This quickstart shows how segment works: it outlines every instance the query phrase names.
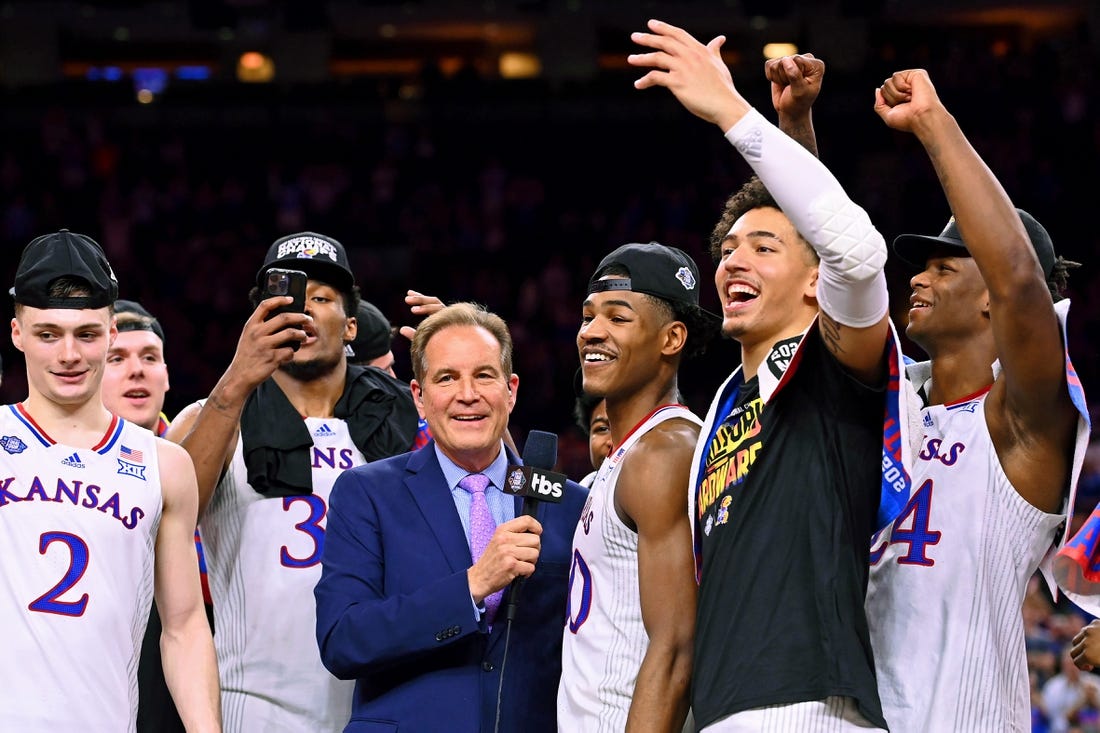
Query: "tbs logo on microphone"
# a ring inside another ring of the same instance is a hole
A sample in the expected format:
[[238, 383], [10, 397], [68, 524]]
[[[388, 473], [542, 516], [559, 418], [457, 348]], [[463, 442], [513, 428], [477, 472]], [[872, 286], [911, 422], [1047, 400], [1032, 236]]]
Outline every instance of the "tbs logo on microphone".
[[505, 493], [522, 498], [557, 503], [561, 503], [567, 478], [565, 475], [530, 466], [510, 466], [508, 472], [504, 489]]

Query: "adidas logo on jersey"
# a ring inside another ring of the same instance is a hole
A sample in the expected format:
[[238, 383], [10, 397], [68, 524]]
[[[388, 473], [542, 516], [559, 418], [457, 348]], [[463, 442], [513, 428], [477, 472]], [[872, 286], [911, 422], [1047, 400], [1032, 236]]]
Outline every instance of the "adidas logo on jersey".
[[81, 460], [78, 453], [74, 453], [61, 461], [62, 464], [68, 466], [76, 468], [85, 468], [85, 464]]
[[763, 132], [758, 128], [754, 128], [744, 138], [737, 141], [735, 145], [741, 154], [749, 161], [759, 160], [762, 156], [763, 140]]
[[325, 437], [331, 437], [337, 434], [327, 425], [323, 423], [313, 434], [314, 437], [324, 438]]

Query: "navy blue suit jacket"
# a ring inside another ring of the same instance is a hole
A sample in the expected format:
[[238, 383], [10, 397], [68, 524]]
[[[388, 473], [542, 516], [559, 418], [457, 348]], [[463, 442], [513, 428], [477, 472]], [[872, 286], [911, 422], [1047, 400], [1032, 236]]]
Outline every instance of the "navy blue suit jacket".
[[[339, 475], [331, 494], [320, 580], [315, 589], [318, 643], [324, 665], [339, 678], [356, 680], [352, 716], [345, 732], [392, 731], [493, 732], [506, 631], [503, 606], [491, 632], [476, 616], [466, 576], [472, 557], [455, 505], [431, 442], [420, 450], [358, 466]], [[561, 666], [561, 648], [573, 535], [587, 491], [570, 480], [562, 504], [539, 503], [537, 517], [543, 527], [540, 556], [535, 571], [523, 587], [508, 642], [499, 731], [556, 731], [556, 695]], [[510, 464], [520, 462], [510, 453]]]

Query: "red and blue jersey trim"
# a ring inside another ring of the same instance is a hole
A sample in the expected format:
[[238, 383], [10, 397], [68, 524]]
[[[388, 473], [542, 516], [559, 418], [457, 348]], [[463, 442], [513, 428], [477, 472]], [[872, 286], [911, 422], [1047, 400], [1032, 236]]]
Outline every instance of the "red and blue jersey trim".
[[[41, 426], [39, 426], [21, 402], [8, 406], [12, 413], [43, 446], [50, 447], [57, 443]], [[117, 416], [112, 414], [112, 419], [103, 437], [92, 449], [101, 454], [107, 454], [113, 447], [121, 435], [125, 421]]]

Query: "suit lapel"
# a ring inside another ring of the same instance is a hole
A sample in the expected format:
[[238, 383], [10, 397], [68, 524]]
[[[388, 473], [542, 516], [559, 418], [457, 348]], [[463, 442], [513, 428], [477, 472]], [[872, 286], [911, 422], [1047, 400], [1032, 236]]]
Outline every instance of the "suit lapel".
[[415, 453], [410, 460], [409, 469], [414, 472], [406, 480], [406, 485], [426, 522], [435, 536], [453, 573], [470, 567], [472, 560], [470, 549], [450, 491], [436, 457], [434, 447], [429, 445]]

